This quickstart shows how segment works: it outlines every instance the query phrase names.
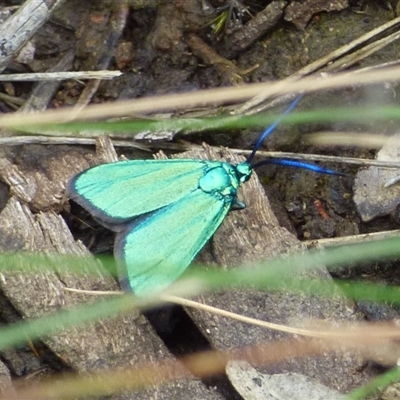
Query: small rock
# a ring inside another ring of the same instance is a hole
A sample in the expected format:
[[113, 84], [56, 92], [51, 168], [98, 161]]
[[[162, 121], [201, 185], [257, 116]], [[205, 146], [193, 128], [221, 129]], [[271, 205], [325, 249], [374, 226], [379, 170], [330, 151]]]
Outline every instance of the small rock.
[[[400, 185], [398, 182], [400, 179], [400, 174], [398, 170], [393, 168], [370, 167], [359, 171], [356, 177], [354, 185], [354, 201], [361, 217], [364, 222], [369, 221], [378, 216], [383, 216], [395, 211], [400, 202]], [[400, 134], [396, 134], [391, 137], [378, 153], [376, 159], [383, 161], [399, 161], [400, 157]]]

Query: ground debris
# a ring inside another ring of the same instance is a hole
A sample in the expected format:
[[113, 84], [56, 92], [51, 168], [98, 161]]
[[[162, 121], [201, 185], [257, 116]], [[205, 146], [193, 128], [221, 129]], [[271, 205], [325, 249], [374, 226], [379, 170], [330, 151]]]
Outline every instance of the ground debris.
[[253, 18], [246, 23], [242, 28], [237, 30], [227, 38], [225, 45], [225, 56], [232, 57], [236, 55], [240, 52], [246, 49], [269, 30], [275, 26], [281, 17], [284, 9], [288, 2], [279, 0], [280, 1], [273, 1]]
[[249, 363], [241, 361], [236, 361], [228, 363], [227, 372], [229, 378], [245, 400], [261, 400], [265, 399], [272, 400], [277, 400], [285, 398], [295, 400], [303, 400], [301, 399], [316, 400], [322, 399], [329, 400], [339, 400], [345, 398], [339, 392], [321, 384], [316, 380], [304, 375], [296, 373], [288, 373], [271, 375], [258, 373]]
[[301, 29], [305, 29], [308, 23], [314, 14], [325, 11], [325, 12], [338, 11], [342, 10], [348, 7], [348, 0], [337, 0], [333, 1], [319, 0], [306, 0], [302, 1], [294, 1], [286, 7], [284, 15], [284, 19], [293, 23], [297, 28]]

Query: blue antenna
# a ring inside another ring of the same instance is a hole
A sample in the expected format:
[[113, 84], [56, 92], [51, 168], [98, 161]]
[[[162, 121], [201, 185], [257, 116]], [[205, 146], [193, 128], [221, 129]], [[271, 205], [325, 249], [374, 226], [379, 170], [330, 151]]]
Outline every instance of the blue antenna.
[[253, 149], [251, 154], [249, 156], [246, 161], [250, 164], [254, 157], [257, 151], [261, 146], [268, 135], [272, 133], [284, 118], [284, 117], [292, 111], [297, 105], [303, 96], [304, 95], [301, 95], [296, 98], [282, 114], [265, 130], [259, 138]]
[[334, 170], [329, 169], [317, 166], [317, 165], [295, 160], [285, 159], [271, 159], [262, 161], [251, 165], [251, 163], [256, 153], [263, 143], [266, 138], [271, 134], [285, 117], [287, 115], [295, 108], [300, 101], [304, 95], [299, 95], [275, 121], [262, 133], [255, 145], [251, 153], [246, 161], [254, 169], [267, 164], [273, 164], [292, 167], [305, 169], [320, 173], [343, 176], [344, 175]]

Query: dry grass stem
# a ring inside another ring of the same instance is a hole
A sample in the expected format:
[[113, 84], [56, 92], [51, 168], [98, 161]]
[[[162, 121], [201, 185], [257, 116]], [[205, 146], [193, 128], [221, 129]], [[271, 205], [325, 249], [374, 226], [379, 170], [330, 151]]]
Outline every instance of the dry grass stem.
[[325, 78], [319, 77], [307, 77], [294, 82], [285, 81], [248, 84], [237, 87], [226, 87], [214, 89], [196, 91], [195, 93], [182, 93], [143, 98], [123, 102], [107, 103], [89, 106], [77, 114], [75, 110], [66, 108], [54, 110], [49, 110], [39, 114], [16, 115], [8, 114], [0, 116], [0, 127], [11, 127], [35, 124], [54, 124], [63, 121], [69, 121], [72, 117], [82, 120], [103, 119], [107, 118], [175, 110], [187, 110], [195, 107], [216, 106], [243, 101], [263, 93], [265, 98], [294, 93], [310, 93], [329, 89], [333, 89], [400, 80], [400, 66], [385, 69], [380, 75], [373, 71], [368, 71], [360, 73], [348, 72], [330, 76]]

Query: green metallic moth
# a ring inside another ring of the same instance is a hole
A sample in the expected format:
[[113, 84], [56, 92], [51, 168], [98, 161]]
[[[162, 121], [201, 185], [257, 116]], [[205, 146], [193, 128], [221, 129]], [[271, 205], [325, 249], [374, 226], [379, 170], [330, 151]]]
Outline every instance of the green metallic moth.
[[307, 168], [319, 172], [336, 173], [317, 166], [291, 160], [275, 160], [265, 161], [252, 165], [254, 155], [265, 139], [275, 128], [282, 118], [294, 108], [300, 99], [300, 96], [286, 110], [259, 138], [251, 154], [246, 161], [237, 165], [232, 165], [226, 162], [188, 159], [154, 160], [132, 160], [100, 165], [84, 171], [74, 177], [68, 184], [67, 191], [70, 197], [88, 211], [101, 222], [117, 231], [114, 252], [126, 275], [120, 278], [127, 281], [135, 294], [140, 296], [152, 291], [159, 291], [169, 286], [184, 272], [194, 258], [214, 233], [232, 208], [243, 208], [244, 204], [237, 201], [237, 189], [250, 178], [253, 169], [267, 163], [272, 163]]

